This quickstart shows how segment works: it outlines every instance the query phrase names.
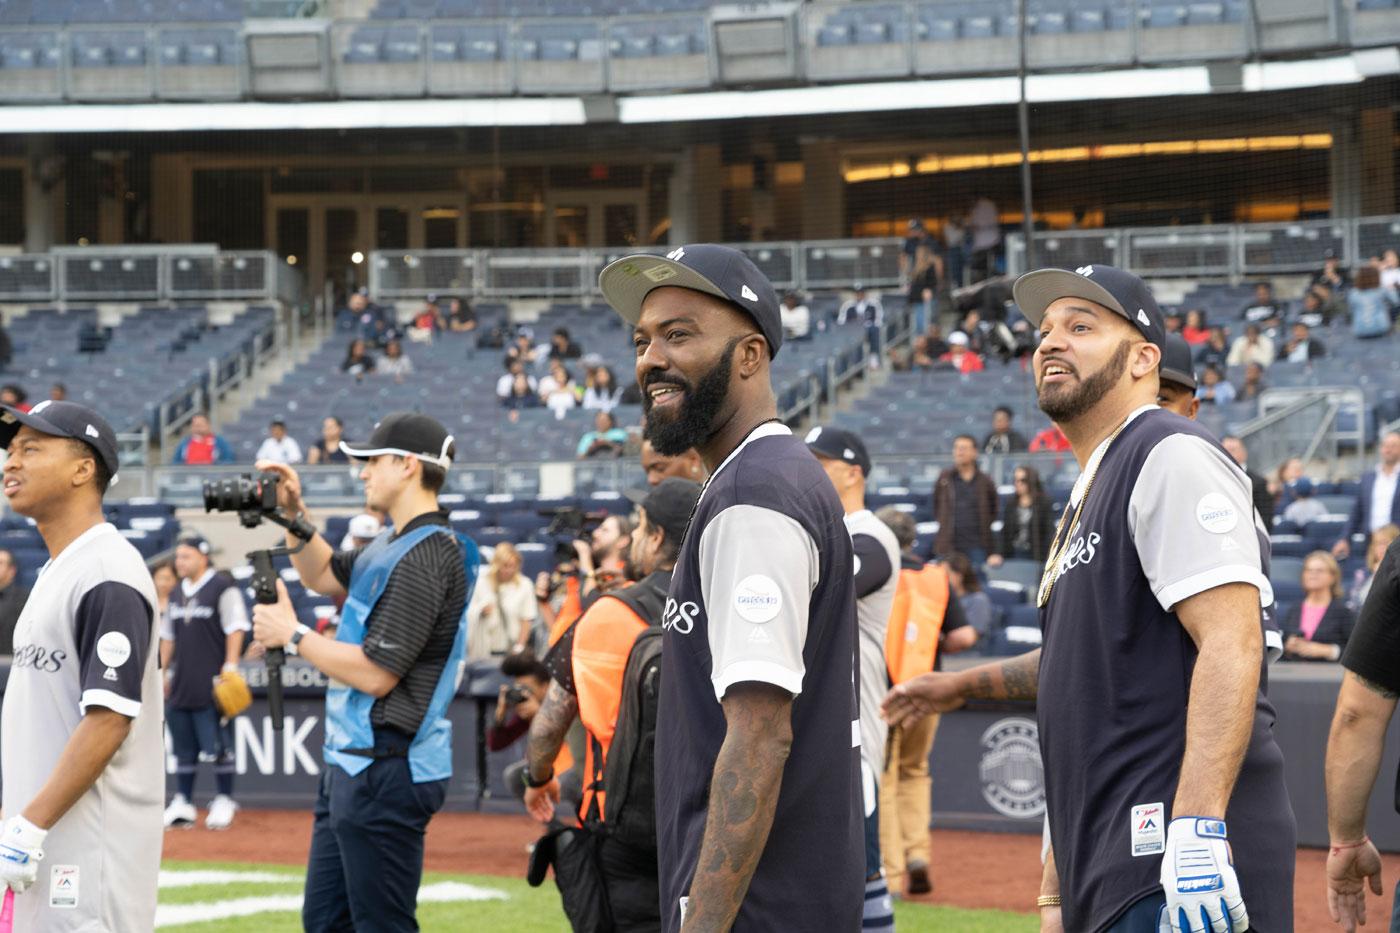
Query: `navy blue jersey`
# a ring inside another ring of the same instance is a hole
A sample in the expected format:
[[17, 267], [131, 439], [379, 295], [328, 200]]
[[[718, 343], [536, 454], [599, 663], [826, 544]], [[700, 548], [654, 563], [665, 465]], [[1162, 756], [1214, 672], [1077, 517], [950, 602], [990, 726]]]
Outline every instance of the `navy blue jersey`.
[[214, 706], [212, 691], [214, 679], [220, 674], [227, 655], [227, 635], [250, 629], [245, 605], [236, 582], [226, 574], [210, 571], [197, 581], [182, 581], [170, 595], [167, 622], [161, 633], [162, 639], [174, 642], [171, 671], [170, 707], [178, 709], [200, 709]]
[[793, 694], [791, 751], [786, 763], [772, 829], [733, 928], [737, 931], [859, 930], [864, 898], [864, 861], [856, 677], [856, 615], [852, 547], [837, 494], [812, 453], [781, 424], [757, 428], [712, 476], [696, 508], [678, 558], [663, 619], [665, 645], [656, 737], [658, 852], [663, 928], [678, 931], [700, 852], [715, 761], [727, 730], [721, 701], [731, 684], [754, 681], [771, 683]]
[[[1160, 890], [1160, 864], [1185, 747], [1187, 707], [1196, 646], [1171, 609], [1187, 598], [1228, 583], [1243, 582], [1259, 587], [1262, 606], [1272, 604], [1272, 592], [1261, 570], [1269, 536], [1255, 518], [1249, 479], [1206, 431], [1175, 414], [1154, 407], [1140, 410], [1103, 455], [1082, 516], [1058, 564], [1058, 578], [1041, 616], [1044, 633], [1039, 682], [1038, 714], [1051, 837], [1062, 889], [1064, 928], [1089, 933], [1107, 928], [1131, 903]], [[1250, 742], [1226, 815], [1237, 874], [1254, 932], [1292, 931], [1295, 824], [1283, 778], [1282, 757], [1271, 732], [1276, 715], [1263, 690], [1264, 655]], [[1071, 510], [1083, 495], [1083, 478], [1072, 496]]]

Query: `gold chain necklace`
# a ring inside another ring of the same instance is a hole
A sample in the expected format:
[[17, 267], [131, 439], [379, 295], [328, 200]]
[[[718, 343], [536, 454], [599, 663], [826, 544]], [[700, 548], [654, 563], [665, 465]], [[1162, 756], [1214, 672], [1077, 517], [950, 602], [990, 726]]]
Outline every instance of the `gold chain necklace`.
[[1037, 596], [1037, 608], [1045, 608], [1060, 574], [1058, 570], [1078, 526], [1099, 470], [1113, 442], [1132, 419], [1125, 419], [1113, 432], [1102, 447], [1102, 452], [1091, 465], [1083, 494], [1077, 507], [1073, 508], [1073, 516], [1066, 531], [1066, 518], [1070, 516], [1070, 509], [1066, 509], [1058, 522], [1050, 553], [1043, 571]]

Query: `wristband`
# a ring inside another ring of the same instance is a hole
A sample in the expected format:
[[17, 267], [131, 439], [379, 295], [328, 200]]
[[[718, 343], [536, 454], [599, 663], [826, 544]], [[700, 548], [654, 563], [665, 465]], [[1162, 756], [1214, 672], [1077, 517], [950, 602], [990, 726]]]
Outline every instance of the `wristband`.
[[1334, 855], [1338, 854], [1343, 850], [1360, 847], [1370, 843], [1369, 837], [1363, 835], [1362, 839], [1357, 842], [1342, 844], [1335, 844], [1330, 846], [1329, 854]]
[[554, 773], [552, 768], [547, 777], [539, 781], [535, 781], [527, 768], [522, 775], [525, 786], [531, 789], [538, 789], [546, 786], [554, 780]]
[[1060, 895], [1039, 895], [1036, 902], [1038, 908], [1061, 906], [1062, 900]]

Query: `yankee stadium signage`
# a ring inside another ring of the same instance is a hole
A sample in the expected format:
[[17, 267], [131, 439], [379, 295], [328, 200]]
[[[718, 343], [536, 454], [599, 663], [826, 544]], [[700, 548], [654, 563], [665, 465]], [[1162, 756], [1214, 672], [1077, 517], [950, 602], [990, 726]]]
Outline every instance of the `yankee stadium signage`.
[[983, 798], [999, 813], [1018, 820], [1042, 817], [1045, 810], [1045, 790], [1043, 769], [1038, 742], [1038, 730], [1035, 721], [1024, 717], [1009, 717], [993, 723], [982, 735], [979, 771]]

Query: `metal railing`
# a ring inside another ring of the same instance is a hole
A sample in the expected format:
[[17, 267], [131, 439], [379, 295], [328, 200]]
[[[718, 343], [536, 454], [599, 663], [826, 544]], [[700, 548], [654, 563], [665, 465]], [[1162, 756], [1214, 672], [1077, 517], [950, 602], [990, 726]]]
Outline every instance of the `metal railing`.
[[289, 305], [301, 299], [300, 277], [271, 251], [244, 251], [220, 252], [214, 245], [181, 246], [55, 247], [51, 253], [0, 257], [0, 302], [30, 302], [234, 300], [278, 301]]
[[1351, 387], [1269, 388], [1260, 394], [1259, 416], [1241, 427], [1238, 434], [1250, 449], [1250, 462], [1260, 473], [1271, 472], [1288, 459], [1298, 457], [1305, 462], [1324, 460], [1330, 473], [1335, 475], [1347, 453], [1355, 456], [1354, 473], [1358, 475], [1364, 468], [1366, 432], [1366, 400], [1363, 390]]
[[[1037, 232], [1034, 236], [1037, 265], [1072, 268], [1096, 262], [1130, 269], [1146, 277], [1197, 277], [1222, 278], [1237, 282], [1249, 276], [1312, 272], [1319, 270], [1328, 251], [1339, 257], [1345, 266], [1354, 266], [1400, 243], [1400, 215], [1277, 223]], [[1007, 236], [1007, 269], [1012, 276], [1026, 271], [1024, 236], [1018, 233]]]
[[[370, 253], [369, 286], [372, 297], [384, 300], [418, 298], [431, 294], [469, 293], [489, 297], [589, 297], [597, 295], [597, 275], [608, 262], [630, 253], [664, 253], [670, 246], [646, 246], [633, 249], [617, 247], [601, 249], [383, 250]], [[779, 290], [800, 286], [820, 288], [849, 287], [857, 282], [877, 288], [899, 285], [902, 240], [891, 238], [824, 241], [744, 243], [728, 244], [748, 255]]]

